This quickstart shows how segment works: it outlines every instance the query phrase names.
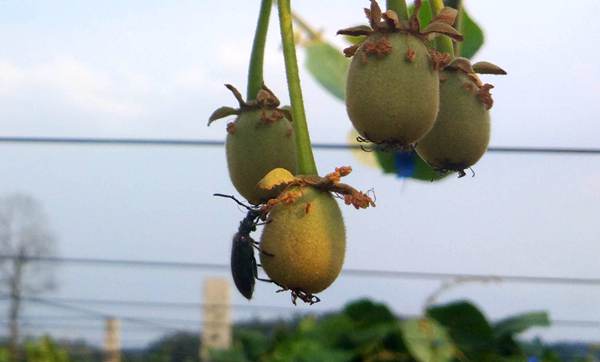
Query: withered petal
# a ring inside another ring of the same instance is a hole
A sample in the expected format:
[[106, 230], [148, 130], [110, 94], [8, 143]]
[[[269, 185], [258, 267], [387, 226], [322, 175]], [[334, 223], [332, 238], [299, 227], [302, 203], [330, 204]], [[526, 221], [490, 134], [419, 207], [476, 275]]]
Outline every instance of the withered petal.
[[469, 60], [465, 58], [461, 57], [459, 57], [452, 60], [452, 62], [446, 67], [448, 68], [456, 70], [460, 70], [464, 72], [464, 73], [471, 74], [475, 72]]
[[463, 35], [451, 26], [443, 22], [439, 21], [434, 21], [427, 26], [423, 31], [423, 34], [444, 35], [456, 40], [461, 41], [463, 40]]
[[473, 65], [473, 69], [476, 73], [483, 74], [505, 75], [507, 74], [507, 72], [498, 66], [492, 63], [484, 61], [479, 61], [481, 62], [478, 62]]
[[444, 7], [440, 12], [431, 22], [440, 21], [449, 25], [454, 25], [458, 12], [457, 10], [451, 7]]
[[341, 35], [360, 36], [369, 35], [373, 32], [371, 28], [371, 27], [364, 25], [359, 25], [361, 26], [356, 26], [339, 30], [338, 29], [337, 35]]
[[239, 110], [231, 107], [224, 106], [219, 108], [213, 112], [209, 118], [208, 122], [208, 126], [210, 126], [212, 122], [213, 122], [219, 119], [227, 117], [233, 115], [237, 115], [239, 114]]

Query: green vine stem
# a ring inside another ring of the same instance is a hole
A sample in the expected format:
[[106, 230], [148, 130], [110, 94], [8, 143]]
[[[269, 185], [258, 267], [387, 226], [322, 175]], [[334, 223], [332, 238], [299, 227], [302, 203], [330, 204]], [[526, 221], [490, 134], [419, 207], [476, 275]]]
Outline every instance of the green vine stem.
[[313, 154], [311, 144], [304, 107], [299, 75], [292, 21], [292, 17], [290, 0], [278, 0], [278, 9], [285, 64], [289, 95], [292, 109], [293, 124], [297, 149], [298, 169], [299, 174], [304, 175], [317, 175], [318, 173]]
[[396, 12], [397, 13], [399, 18], [403, 20], [408, 20], [408, 10], [406, 2], [406, 0], [387, 0], [386, 2], [386, 6], [388, 10], [392, 10]]
[[272, 5], [272, 0], [262, 0], [252, 50], [248, 73], [247, 96], [248, 101], [255, 99], [262, 86], [264, 81], [263, 74], [264, 52], [268, 30], [270, 16]]
[[[454, 58], [454, 48], [452, 40], [448, 36], [443, 35], [436, 38], [437, 50], [444, 53], [449, 53]], [[444, 6], [443, 0], [430, 0], [432, 14], [432, 18], [438, 15], [445, 5]]]

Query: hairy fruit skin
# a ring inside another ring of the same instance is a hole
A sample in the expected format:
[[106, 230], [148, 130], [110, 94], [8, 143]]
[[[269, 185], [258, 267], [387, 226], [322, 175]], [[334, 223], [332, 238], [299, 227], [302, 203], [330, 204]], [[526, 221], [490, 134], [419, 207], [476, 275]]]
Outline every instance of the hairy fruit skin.
[[[438, 111], [439, 101], [439, 78], [438, 71], [434, 70], [428, 50], [422, 40], [412, 35], [404, 33], [396, 33], [386, 34], [374, 33], [367, 38], [353, 57], [348, 74], [346, 106], [349, 117], [357, 131], [365, 138], [376, 143], [388, 143], [400, 146], [407, 146], [421, 139], [432, 128]], [[369, 44], [376, 44], [386, 37], [392, 47], [388, 55], [368, 55]]]
[[419, 155], [434, 168], [441, 170], [461, 171], [475, 164], [484, 154], [489, 143], [490, 135], [490, 115], [485, 105], [477, 95], [479, 88], [467, 74], [459, 71], [446, 71], [442, 71], [442, 81], [440, 87], [440, 110], [435, 125], [429, 134], [417, 144], [416, 150]]
[[327, 288], [336, 279], [340, 272], [344, 261], [345, 251], [345, 229], [341, 212], [338, 204], [329, 192], [323, 192], [311, 187], [293, 188], [291, 192], [302, 191], [302, 196], [292, 204], [282, 203], [273, 208], [269, 215], [269, 222], [265, 225], [261, 238], [261, 249], [273, 255], [268, 255], [261, 253], [260, 258], [263, 269], [273, 281], [286, 288], [311, 293], [317, 293]]
[[274, 122], [269, 123], [262, 120], [263, 115], [270, 116], [274, 110], [258, 110], [243, 111], [235, 121], [234, 131], [228, 133], [226, 140], [226, 152], [229, 174], [232, 182], [238, 192], [252, 204], [258, 204], [273, 196], [273, 192], [259, 189], [256, 184], [270, 171], [275, 168], [285, 168], [295, 175], [297, 168], [296, 149], [292, 126], [289, 120], [284, 117]]

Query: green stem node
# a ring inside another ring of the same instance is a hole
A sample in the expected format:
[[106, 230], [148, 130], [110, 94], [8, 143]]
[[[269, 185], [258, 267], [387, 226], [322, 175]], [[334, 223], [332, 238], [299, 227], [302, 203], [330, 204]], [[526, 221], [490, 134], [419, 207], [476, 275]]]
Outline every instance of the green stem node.
[[317, 167], [314, 160], [304, 107], [298, 67], [292, 21], [292, 17], [290, 0], [278, 0], [278, 9], [285, 64], [289, 95], [292, 109], [293, 125], [295, 133], [295, 138], [297, 150], [298, 168], [298, 173], [302, 175], [318, 175]]

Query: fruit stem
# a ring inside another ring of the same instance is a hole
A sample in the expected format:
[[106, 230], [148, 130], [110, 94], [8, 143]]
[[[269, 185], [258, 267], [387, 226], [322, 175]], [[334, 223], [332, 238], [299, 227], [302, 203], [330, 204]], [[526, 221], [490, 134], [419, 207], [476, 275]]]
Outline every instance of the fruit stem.
[[304, 107], [298, 67], [293, 29], [290, 0], [278, 0], [278, 8], [281, 34], [289, 95], [291, 103], [296, 145], [297, 149], [298, 173], [302, 175], [318, 175], [317, 168], [314, 160]]
[[272, 0], [262, 0], [253, 43], [248, 73], [247, 96], [247, 100], [250, 101], [255, 99], [262, 86], [264, 81], [263, 76], [264, 53], [272, 4]]
[[[437, 38], [436, 41], [437, 46], [436, 47], [438, 51], [445, 53], [449, 53], [454, 58], [454, 49], [452, 40], [448, 36], [442, 35]], [[432, 18], [438, 15], [445, 6], [442, 0], [430, 0], [432, 14]]]
[[[460, 32], [464, 34], [463, 23], [464, 17], [464, 13], [463, 2], [460, 0], [456, 0], [455, 8], [458, 12], [458, 14], [455, 23], [455, 28]], [[454, 48], [455, 56], [458, 57], [460, 56], [462, 49], [462, 42], [454, 42]]]
[[404, 20], [408, 20], [408, 10], [407, 5], [405, 0], [387, 0], [386, 3], [387, 9], [395, 11], [400, 19]]

